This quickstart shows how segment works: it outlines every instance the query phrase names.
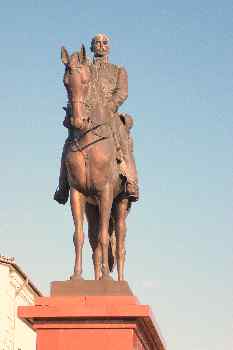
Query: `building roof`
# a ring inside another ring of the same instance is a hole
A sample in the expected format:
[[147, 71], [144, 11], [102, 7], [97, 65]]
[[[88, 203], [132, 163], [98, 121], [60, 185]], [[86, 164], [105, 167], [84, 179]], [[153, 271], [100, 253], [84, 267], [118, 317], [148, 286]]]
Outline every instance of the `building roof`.
[[0, 254], [0, 264], [10, 265], [13, 269], [17, 271], [20, 276], [24, 279], [29, 287], [35, 292], [37, 296], [42, 296], [42, 294], [38, 288], [36, 287], [35, 286], [32, 282], [28, 277], [26, 273], [16, 264], [15, 259], [14, 257], [7, 257]]

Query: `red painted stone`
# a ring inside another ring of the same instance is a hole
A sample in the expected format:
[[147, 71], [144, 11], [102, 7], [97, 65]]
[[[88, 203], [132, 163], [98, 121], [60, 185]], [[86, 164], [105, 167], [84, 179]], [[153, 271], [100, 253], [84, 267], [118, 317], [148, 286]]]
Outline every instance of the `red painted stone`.
[[23, 306], [18, 308], [19, 317], [30, 325], [37, 333], [37, 350], [115, 350], [165, 350], [165, 347], [160, 336], [149, 306], [139, 304], [137, 298], [133, 296], [81, 296], [79, 297], [37, 297], [35, 306]]

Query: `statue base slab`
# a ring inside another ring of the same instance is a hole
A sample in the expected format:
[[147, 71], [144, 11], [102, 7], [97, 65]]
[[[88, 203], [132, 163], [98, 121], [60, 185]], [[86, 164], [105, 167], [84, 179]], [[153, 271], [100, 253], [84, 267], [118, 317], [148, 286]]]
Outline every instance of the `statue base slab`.
[[65, 281], [55, 281], [51, 283], [51, 296], [133, 296], [133, 294], [129, 287], [128, 283], [125, 281], [120, 281], [120, 282], [112, 280], [101, 280], [97, 281], [93, 280], [72, 279]]
[[56, 294], [61, 292], [55, 282], [52, 286], [52, 290], [55, 295], [48, 297], [38, 297], [34, 306], [22, 306], [18, 308], [18, 316], [37, 332], [37, 350], [71, 350], [75, 349], [96, 350], [165, 350], [165, 348], [149, 306], [140, 304], [135, 296], [131, 295], [120, 296], [118, 295], [74, 295], [64, 296]]

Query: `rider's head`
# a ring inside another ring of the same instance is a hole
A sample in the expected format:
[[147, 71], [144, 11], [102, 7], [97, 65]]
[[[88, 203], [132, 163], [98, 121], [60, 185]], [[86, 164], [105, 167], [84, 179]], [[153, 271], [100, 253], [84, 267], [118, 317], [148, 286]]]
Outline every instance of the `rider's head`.
[[91, 42], [91, 50], [94, 54], [94, 57], [100, 58], [105, 57], [107, 58], [109, 53], [110, 48], [109, 45], [109, 37], [105, 34], [98, 34], [94, 36]]

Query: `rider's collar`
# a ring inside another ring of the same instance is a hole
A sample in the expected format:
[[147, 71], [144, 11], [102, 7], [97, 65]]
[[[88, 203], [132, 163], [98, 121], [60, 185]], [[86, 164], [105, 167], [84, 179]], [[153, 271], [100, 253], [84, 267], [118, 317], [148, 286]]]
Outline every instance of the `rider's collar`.
[[93, 59], [93, 63], [99, 65], [105, 64], [108, 63], [108, 57], [104, 56], [106, 57], [94, 57]]

